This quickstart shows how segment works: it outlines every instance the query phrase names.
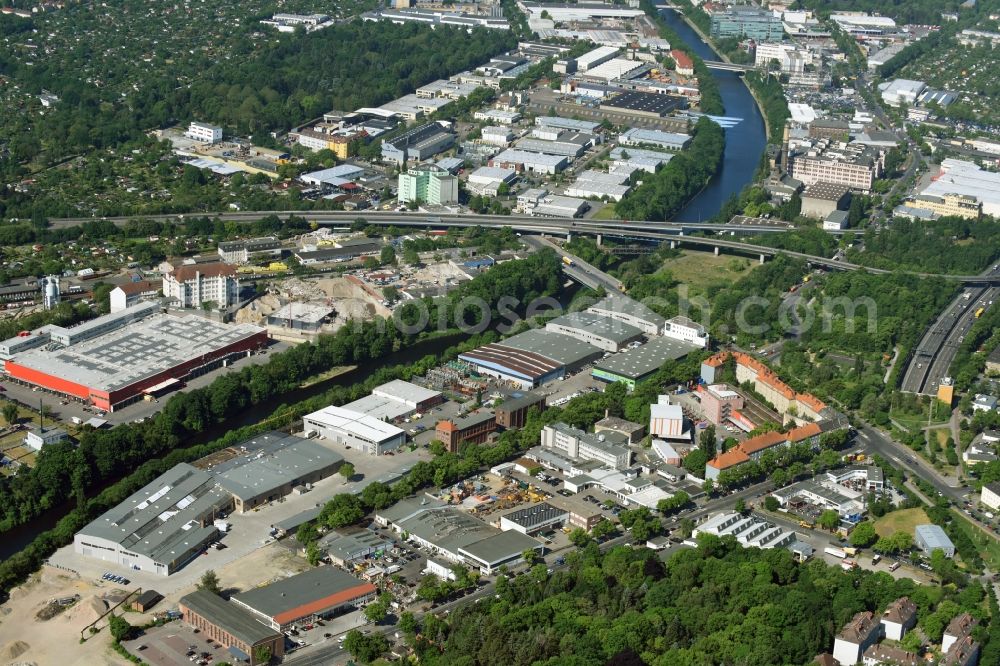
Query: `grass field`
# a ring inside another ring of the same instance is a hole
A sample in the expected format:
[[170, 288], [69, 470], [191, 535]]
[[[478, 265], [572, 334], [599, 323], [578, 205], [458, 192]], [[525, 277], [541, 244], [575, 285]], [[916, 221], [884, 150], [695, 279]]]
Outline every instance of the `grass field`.
[[888, 536], [897, 531], [904, 531], [912, 535], [914, 531], [914, 527], [919, 524], [929, 523], [930, 520], [922, 508], [912, 508], [891, 512], [880, 518], [875, 523], [875, 529], [879, 536]]
[[967, 520], [956, 511], [952, 510], [952, 515], [955, 521], [973, 542], [987, 566], [993, 571], [1000, 569], [1000, 542], [994, 536], [987, 533], [977, 526]]
[[712, 285], [729, 285], [748, 273], [759, 264], [748, 259], [723, 255], [716, 256], [712, 253], [692, 251], [685, 249], [680, 257], [666, 261], [663, 269], [668, 271], [679, 281], [689, 286], [692, 290], [701, 291]]
[[612, 220], [619, 219], [615, 213], [615, 207], [613, 203], [608, 203], [596, 212], [590, 219], [597, 220]]

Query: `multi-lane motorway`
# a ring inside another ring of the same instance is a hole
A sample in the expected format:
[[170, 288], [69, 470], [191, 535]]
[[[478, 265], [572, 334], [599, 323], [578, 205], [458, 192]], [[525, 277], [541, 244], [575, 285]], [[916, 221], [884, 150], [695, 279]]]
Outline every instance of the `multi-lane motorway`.
[[[969, 286], [961, 292], [925, 333], [913, 353], [902, 382], [902, 391], [935, 395], [942, 378], [949, 376], [950, 367], [959, 347], [976, 320], [975, 314], [980, 308], [988, 309], [1000, 293], [997, 287]], [[984, 273], [984, 277], [1000, 277], [1000, 270], [992, 269]]]

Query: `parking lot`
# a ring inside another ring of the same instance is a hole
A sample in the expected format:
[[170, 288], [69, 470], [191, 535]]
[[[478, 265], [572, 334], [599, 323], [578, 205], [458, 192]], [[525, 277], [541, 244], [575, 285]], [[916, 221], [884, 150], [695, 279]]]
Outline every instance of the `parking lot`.
[[126, 650], [132, 655], [153, 666], [190, 666], [194, 663], [203, 665], [207, 664], [230, 663], [234, 662], [234, 656], [222, 645], [204, 637], [200, 631], [179, 621], [174, 621], [161, 626], [148, 629], [142, 636], [122, 643]]

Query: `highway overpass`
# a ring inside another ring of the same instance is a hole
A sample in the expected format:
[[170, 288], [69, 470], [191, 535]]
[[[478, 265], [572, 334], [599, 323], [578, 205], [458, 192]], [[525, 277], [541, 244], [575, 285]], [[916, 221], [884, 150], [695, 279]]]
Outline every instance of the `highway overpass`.
[[[50, 219], [50, 224], [57, 228], [77, 225], [97, 219], [105, 219], [120, 225], [134, 218], [181, 222], [186, 217], [208, 216], [222, 220], [249, 223], [269, 215], [285, 218], [296, 215], [322, 226], [346, 226], [359, 219], [372, 224], [441, 229], [474, 225], [490, 228], [509, 227], [520, 232], [561, 235], [571, 238], [575, 233], [596, 236], [600, 242], [604, 237], [645, 242], [672, 242], [676, 245], [695, 245], [712, 248], [717, 252], [724, 249], [756, 257], [762, 261], [767, 257], [782, 254], [802, 259], [813, 265], [833, 270], [866, 270], [871, 273], [884, 274], [892, 271], [865, 267], [823, 257], [742, 242], [730, 239], [740, 236], [788, 232], [792, 228], [781, 224], [755, 225], [734, 225], [699, 222], [613, 221], [535, 217], [531, 216], [406, 213], [375, 211], [350, 212], [332, 211], [252, 211], [230, 213], [208, 214], [127, 216], [103, 218], [72, 218]], [[943, 275], [919, 272], [906, 272], [921, 277], [939, 277], [964, 284], [982, 286], [1000, 285], [1000, 275]], [[710, 236], [692, 236], [693, 233], [715, 234]]]

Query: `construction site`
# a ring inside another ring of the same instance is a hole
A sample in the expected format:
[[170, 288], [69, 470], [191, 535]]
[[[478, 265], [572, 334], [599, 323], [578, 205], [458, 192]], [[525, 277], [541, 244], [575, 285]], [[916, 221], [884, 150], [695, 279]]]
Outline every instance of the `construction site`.
[[236, 323], [252, 323], [266, 328], [270, 337], [287, 342], [300, 342], [314, 339], [320, 333], [334, 333], [350, 320], [371, 320], [376, 316], [389, 317], [392, 311], [383, 304], [381, 299], [358, 283], [352, 276], [323, 278], [305, 278], [291, 277], [270, 283], [265, 293], [237, 312]]

